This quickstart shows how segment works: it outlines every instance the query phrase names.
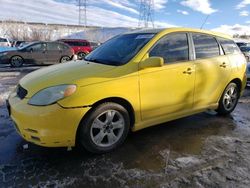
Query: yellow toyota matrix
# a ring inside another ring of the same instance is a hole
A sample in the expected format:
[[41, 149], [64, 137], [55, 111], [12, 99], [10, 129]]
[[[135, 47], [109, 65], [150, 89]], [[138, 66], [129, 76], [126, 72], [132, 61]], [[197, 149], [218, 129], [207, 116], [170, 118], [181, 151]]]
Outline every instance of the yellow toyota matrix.
[[234, 110], [246, 84], [246, 59], [232, 39], [226, 35], [208, 31], [184, 28], [170, 28], [168, 29], [156, 29], [131, 32], [114, 37], [86, 56], [84, 60], [55, 65], [35, 71], [22, 78], [15, 90], [10, 95], [7, 101], [7, 107], [19, 134], [26, 140], [41, 146], [54, 147], [72, 147], [78, 143], [90, 152], [99, 153], [109, 152], [122, 144], [127, 136], [130, 130], [135, 131], [151, 126], [211, 109], [222, 115], [229, 114]]

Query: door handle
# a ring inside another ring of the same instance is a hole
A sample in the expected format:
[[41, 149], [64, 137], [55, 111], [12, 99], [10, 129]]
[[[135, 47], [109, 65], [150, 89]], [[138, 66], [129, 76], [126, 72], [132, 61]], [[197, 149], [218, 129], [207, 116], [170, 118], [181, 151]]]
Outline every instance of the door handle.
[[193, 73], [194, 71], [192, 68], [188, 68], [187, 70], [182, 73], [186, 74], [190, 74], [189, 75]]
[[227, 65], [224, 61], [220, 66], [220, 67], [225, 68], [227, 67]]

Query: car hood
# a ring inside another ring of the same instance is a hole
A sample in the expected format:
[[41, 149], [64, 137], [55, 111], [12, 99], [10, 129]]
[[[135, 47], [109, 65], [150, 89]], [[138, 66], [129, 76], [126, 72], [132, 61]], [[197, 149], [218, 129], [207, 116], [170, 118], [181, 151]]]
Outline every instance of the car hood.
[[3, 53], [13, 51], [17, 51], [18, 49], [17, 48], [7, 47], [0, 47], [0, 53]]
[[110, 79], [106, 76], [106, 73], [117, 67], [106, 65], [100, 64], [84, 61], [74, 61], [62, 64], [54, 65], [44, 68], [40, 69], [29, 74], [24, 77], [20, 80], [20, 85], [28, 91], [27, 99], [31, 96], [42, 89], [53, 86], [64, 84], [75, 84], [79, 87], [106, 80], [103, 78]]

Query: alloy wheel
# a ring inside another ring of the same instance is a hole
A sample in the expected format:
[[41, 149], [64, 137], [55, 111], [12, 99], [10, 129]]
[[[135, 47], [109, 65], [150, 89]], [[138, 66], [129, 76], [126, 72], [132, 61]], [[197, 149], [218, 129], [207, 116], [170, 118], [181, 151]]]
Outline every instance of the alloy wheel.
[[223, 99], [223, 104], [226, 110], [228, 111], [232, 110], [235, 106], [237, 102], [238, 96], [238, 92], [236, 87], [232, 86], [228, 88], [225, 93]]
[[125, 125], [125, 121], [123, 115], [122, 117], [121, 113], [115, 110], [108, 110], [96, 117], [91, 126], [90, 132], [91, 138], [91, 139], [94, 143], [96, 145], [100, 147], [107, 147], [111, 146], [117, 142], [119, 141], [119, 140], [122, 136], [124, 129]]

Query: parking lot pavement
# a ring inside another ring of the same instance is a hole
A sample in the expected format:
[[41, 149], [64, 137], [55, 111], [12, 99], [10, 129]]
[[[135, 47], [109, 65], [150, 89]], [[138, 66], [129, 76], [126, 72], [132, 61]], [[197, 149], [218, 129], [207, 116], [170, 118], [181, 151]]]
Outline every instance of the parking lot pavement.
[[249, 187], [250, 181], [250, 89], [246, 90], [235, 111], [231, 116], [223, 117], [216, 116], [211, 112], [203, 113], [167, 123], [140, 131], [129, 135], [124, 145], [119, 149], [111, 153], [102, 155], [93, 155], [85, 151], [75, 148], [71, 151], [67, 151], [66, 148], [45, 148], [33, 145], [28, 143], [18, 136], [13, 127], [12, 121], [8, 117], [4, 102], [10, 91], [17, 84], [18, 80], [26, 74], [41, 67], [27, 67], [19, 69], [11, 69], [7, 67], [0, 69], [0, 165], [0, 187], [95, 187], [99, 187], [103, 188], [108, 187]]

